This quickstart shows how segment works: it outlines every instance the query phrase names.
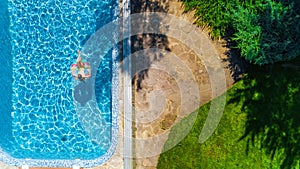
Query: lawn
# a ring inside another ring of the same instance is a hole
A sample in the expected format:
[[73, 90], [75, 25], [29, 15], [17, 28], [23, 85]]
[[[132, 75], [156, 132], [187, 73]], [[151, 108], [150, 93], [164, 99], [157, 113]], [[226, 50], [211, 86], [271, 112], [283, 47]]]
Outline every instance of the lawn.
[[[171, 149], [161, 154], [157, 168], [162, 169], [202, 169], [226, 169], [245, 168], [243, 169], [261, 168], [265, 169], [272, 168], [300, 168], [300, 145], [298, 141], [300, 137], [300, 60], [298, 56], [298, 59], [286, 64], [280, 63], [271, 66], [257, 67], [251, 67], [245, 77], [230, 88], [227, 92], [227, 101], [223, 116], [215, 132], [205, 143], [201, 144], [198, 141], [200, 133], [208, 113], [210, 102], [204, 105], [173, 127], [165, 145], [165, 149], [183, 132], [190, 132], [181, 142]], [[187, 124], [191, 122], [194, 117], [197, 117], [196, 121], [190, 131], [186, 131]]]

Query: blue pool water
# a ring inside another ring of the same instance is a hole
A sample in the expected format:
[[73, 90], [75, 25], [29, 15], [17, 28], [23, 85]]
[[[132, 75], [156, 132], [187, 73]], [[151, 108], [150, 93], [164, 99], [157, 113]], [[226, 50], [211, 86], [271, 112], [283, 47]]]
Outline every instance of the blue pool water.
[[[96, 30], [115, 19], [115, 10], [119, 7], [116, 0], [29, 0], [1, 0], [1, 15], [0, 21], [1, 29], [0, 42], [1, 58], [0, 63], [1, 91], [1, 127], [0, 131], [1, 137], [0, 142], [2, 150], [12, 157], [17, 159], [62, 160], [89, 160], [98, 158], [105, 155], [112, 145], [112, 122], [113, 78], [113, 67], [112, 50], [106, 53], [99, 65], [95, 68], [97, 72], [93, 80], [89, 79], [85, 82], [75, 82], [70, 73], [70, 66], [77, 57], [77, 50], [84, 50], [84, 46], [88, 39]], [[97, 111], [80, 111], [92, 105], [92, 99], [97, 101]], [[99, 128], [87, 131], [86, 126], [87, 122]], [[96, 139], [91, 133], [98, 135]], [[82, 55], [88, 60], [88, 55]], [[94, 96], [90, 93], [96, 92]]]

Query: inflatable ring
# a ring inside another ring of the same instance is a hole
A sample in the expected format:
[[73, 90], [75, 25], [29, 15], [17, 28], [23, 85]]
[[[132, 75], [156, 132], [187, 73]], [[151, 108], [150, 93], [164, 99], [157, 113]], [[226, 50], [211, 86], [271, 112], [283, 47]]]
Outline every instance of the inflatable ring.
[[[90, 73], [90, 66], [88, 62], [82, 62], [84, 66], [84, 69], [88, 71], [87, 75], [86, 73], [85, 76], [89, 76], [90, 75], [89, 71]], [[74, 73], [75, 75], [75, 72], [74, 72], [76, 69], [79, 70], [77, 63], [73, 63], [71, 66], [72, 75]], [[77, 74], [78, 76], [78, 71]]]

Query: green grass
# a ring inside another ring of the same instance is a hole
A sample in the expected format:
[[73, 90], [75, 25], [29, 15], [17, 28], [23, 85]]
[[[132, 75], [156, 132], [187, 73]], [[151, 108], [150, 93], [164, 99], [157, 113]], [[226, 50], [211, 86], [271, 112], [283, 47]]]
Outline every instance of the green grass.
[[[202, 169], [235, 169], [270, 168], [274, 169], [279, 168], [299, 168], [300, 152], [300, 145], [298, 142], [300, 139], [300, 69], [290, 68], [283, 68], [280, 63], [275, 65], [266, 67], [254, 67], [250, 69], [248, 75], [227, 91], [227, 101], [223, 116], [215, 132], [205, 143], [201, 144], [198, 141], [200, 133], [207, 116], [210, 104], [210, 102], [200, 107], [198, 111], [193, 113], [174, 126], [165, 145], [165, 150], [184, 132], [188, 134], [181, 142], [171, 149], [165, 152], [160, 156], [157, 168], [162, 169]], [[197, 118], [191, 130], [188, 132], [186, 127], [189, 123], [193, 122], [193, 118]], [[299, 59], [294, 61], [294, 65], [299, 66], [300, 62]]]

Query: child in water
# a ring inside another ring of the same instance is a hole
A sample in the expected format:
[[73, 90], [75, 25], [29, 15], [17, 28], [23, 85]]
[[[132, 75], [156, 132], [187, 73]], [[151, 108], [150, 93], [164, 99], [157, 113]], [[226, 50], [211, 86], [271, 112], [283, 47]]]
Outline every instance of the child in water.
[[[91, 71], [90, 66], [88, 62], [83, 62], [81, 56], [80, 57], [80, 52], [78, 49], [78, 57], [75, 64], [74, 62], [71, 66], [71, 68], [72, 76], [77, 80], [83, 81], [91, 76]], [[76, 75], [76, 71], [77, 69], [77, 73]]]

